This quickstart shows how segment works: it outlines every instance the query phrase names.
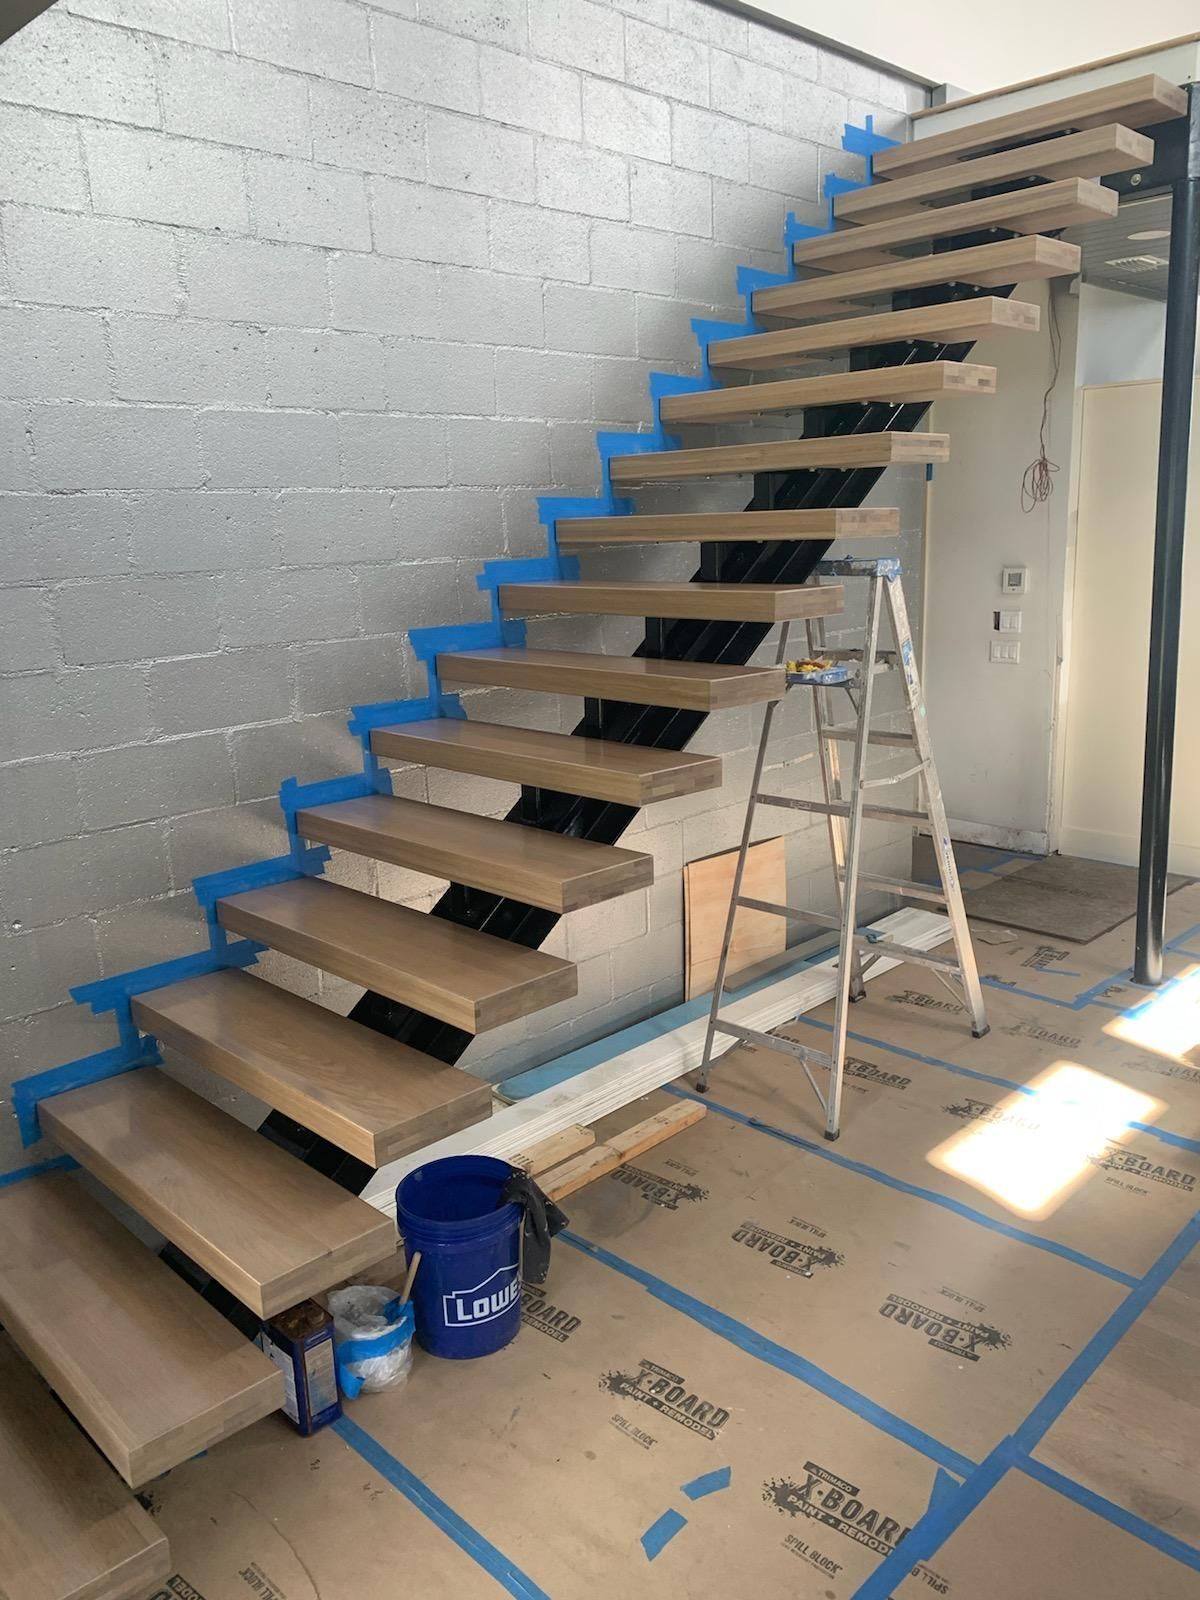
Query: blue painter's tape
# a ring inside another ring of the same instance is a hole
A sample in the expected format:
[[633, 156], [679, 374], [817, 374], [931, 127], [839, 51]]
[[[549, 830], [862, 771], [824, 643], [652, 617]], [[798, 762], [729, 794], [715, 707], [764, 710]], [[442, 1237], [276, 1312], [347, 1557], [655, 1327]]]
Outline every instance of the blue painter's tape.
[[75, 1159], [67, 1155], [59, 1155], [40, 1162], [0, 1174], [0, 1188], [55, 1170], [75, 1170], [79, 1164]]
[[193, 879], [193, 890], [199, 903], [206, 908], [225, 896], [289, 881], [319, 872], [330, 857], [329, 847], [322, 845], [302, 850], [299, 860], [290, 855], [256, 861], [243, 866], [200, 876]]
[[1200, 1571], [1200, 1550], [1150, 1523], [1124, 1508], [1077, 1483], [1043, 1463], [1033, 1459], [1025, 1459], [1019, 1463], [1019, 1470], [1076, 1503], [1193, 1570]]
[[415, 721], [443, 718], [464, 719], [466, 715], [457, 694], [443, 694], [436, 698], [424, 696], [352, 707], [348, 728], [353, 736], [365, 738], [376, 728]]
[[945, 1504], [961, 1487], [961, 1483], [956, 1477], [939, 1467], [936, 1472], [929, 1499], [927, 1510], [931, 1511]]
[[227, 945], [220, 951], [209, 949], [74, 987], [68, 992], [77, 1003], [88, 1005], [96, 1015], [126, 1003], [131, 996], [227, 968], [251, 966], [265, 946], [251, 940], [241, 940]]
[[990, 1217], [961, 1202], [898, 1178], [797, 1135], [741, 1113], [714, 1100], [710, 1094], [701, 1096], [668, 1084], [664, 1092], [679, 1098], [694, 1100], [716, 1113], [753, 1130], [783, 1141], [844, 1169], [869, 1178], [887, 1187], [923, 1200], [1001, 1235], [1032, 1246], [1126, 1286], [1136, 1285], [1139, 1280], [1131, 1275], [1069, 1247]]
[[654, 1561], [662, 1550], [687, 1524], [687, 1518], [674, 1509], [667, 1509], [641, 1536], [640, 1541], [648, 1560]]
[[[286, 816], [299, 810], [361, 797], [380, 792], [380, 784], [367, 774], [359, 773], [301, 785], [293, 776], [285, 779], [279, 790], [279, 803]], [[389, 775], [381, 772], [377, 777], [388, 784], [385, 792], [390, 792], [391, 787]]]
[[646, 1289], [654, 1298], [682, 1313], [755, 1358], [803, 1382], [920, 1453], [964, 1477], [974, 1469], [968, 1459], [829, 1374], [804, 1357], [771, 1340], [733, 1318], [572, 1231], [566, 1229], [557, 1237]]
[[878, 152], [897, 145], [899, 141], [875, 132], [873, 114], [868, 114], [865, 118], [865, 126], [861, 128], [852, 124], [844, 124], [842, 143], [843, 149], [851, 153], [872, 157]]
[[681, 1492], [694, 1501], [730, 1486], [731, 1480], [731, 1466], [724, 1466], [703, 1474], [681, 1486]]
[[11, 1099], [23, 1146], [28, 1147], [43, 1137], [37, 1110], [40, 1101], [141, 1067], [159, 1064], [161, 1059], [155, 1040], [142, 1036], [136, 1049], [122, 1044], [29, 1076], [12, 1084]]
[[334, 1432], [479, 1566], [516, 1600], [549, 1600], [549, 1596], [506, 1556], [456, 1512], [435, 1492], [352, 1419], [344, 1416], [331, 1425]]
[[416, 658], [423, 662], [433, 661], [440, 653], [492, 648], [519, 648], [525, 646], [526, 630], [523, 620], [511, 619], [498, 624], [493, 621], [435, 626], [408, 630], [408, 637]]

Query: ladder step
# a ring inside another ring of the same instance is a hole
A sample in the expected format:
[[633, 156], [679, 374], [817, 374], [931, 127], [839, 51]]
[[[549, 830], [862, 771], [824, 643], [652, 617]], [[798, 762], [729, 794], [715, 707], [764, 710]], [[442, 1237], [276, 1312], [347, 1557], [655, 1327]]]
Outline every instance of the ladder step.
[[[1081, 251], [1079, 245], [1037, 235], [1002, 240], [973, 247], [900, 259], [886, 266], [832, 273], [755, 292], [755, 314], [799, 318], [857, 310], [854, 301], [916, 288], [959, 283], [996, 287], [1073, 274], [1080, 270]], [[947, 393], [979, 392], [979, 386], [947, 385]], [[876, 370], [896, 372], [897, 376], [922, 369], [914, 366]], [[872, 373], [855, 373], [842, 376], [867, 379]], [[661, 404], [663, 419], [668, 419], [668, 400]], [[952, 373], [957, 363], [932, 364], [926, 366], [945, 365]], [[828, 379], [797, 380], [818, 384]], [[892, 398], [883, 394], [869, 398]], [[991, 389], [996, 385], [993, 371]]]
[[396, 1235], [392, 1220], [154, 1068], [141, 1068], [40, 1102], [39, 1116], [46, 1133], [104, 1184], [260, 1316], [269, 1316], [343, 1280], [394, 1252]]
[[472, 720], [447, 718], [423, 720], [376, 729], [371, 736], [371, 750], [376, 756], [599, 799], [636, 807], [719, 787], [723, 777], [720, 758]]
[[383, 795], [373, 795], [300, 811], [295, 822], [302, 837], [561, 913], [587, 906], [648, 886], [654, 880], [652, 856], [439, 806]]
[[498, 686], [708, 712], [780, 699], [785, 690], [785, 673], [779, 668], [753, 668], [642, 657], [613, 657], [564, 651], [497, 648], [439, 655], [436, 664], [441, 680]]
[[937, 361], [833, 374], [829, 376], [772, 381], [662, 399], [659, 413], [666, 424], [690, 424], [746, 421], [770, 413], [802, 411], [809, 407], [871, 401], [917, 402], [995, 393], [996, 369], [976, 364]]
[[611, 458], [610, 479], [617, 487], [727, 475], [738, 475], [823, 467], [849, 467], [939, 463], [949, 460], [949, 435], [911, 431], [836, 435], [825, 437], [647, 453]]
[[[795, 809], [827, 816], [850, 817], [850, 808], [848, 802], [829, 802], [763, 794], [756, 797], [760, 803], [782, 808]], [[865, 818], [872, 820], [928, 822], [928, 815], [925, 811], [863, 804], [862, 813]]]
[[240, 970], [232, 969], [195, 978], [132, 999], [133, 1020], [138, 1027], [374, 1167], [490, 1116], [492, 1091], [486, 1082]]
[[48, 1173], [11, 1186], [0, 1197], [0, 1316], [11, 1336], [130, 1486], [135, 1488], [281, 1407], [284, 1399], [283, 1374], [262, 1353], [67, 1174]]
[[[868, 740], [871, 745], [901, 747], [911, 747], [916, 743], [912, 733], [891, 732], [884, 730], [876, 730], [869, 733]], [[857, 728], [852, 725], [826, 727], [821, 732], [821, 737], [854, 743], [857, 737]]]
[[499, 586], [500, 607], [507, 616], [526, 616], [555, 613], [774, 622], [833, 615], [844, 610], [844, 591], [841, 586], [809, 584], [774, 585], [703, 582], [612, 581], [600, 582], [547, 581]]
[[1035, 233], [1109, 219], [1117, 214], [1118, 198], [1116, 192], [1088, 179], [1068, 179], [1050, 184], [918, 211], [887, 221], [846, 228], [805, 240], [792, 247], [796, 265], [826, 268], [872, 266], [878, 253], [957, 234], [966, 234], [997, 227], [1024, 233]]
[[167, 1539], [157, 1524], [97, 1454], [6, 1336], [0, 1334], [0, 1481], [5, 1489], [0, 1501], [0, 1592], [14, 1600], [145, 1600], [173, 1571]]
[[902, 215], [925, 203], [963, 198], [973, 190], [1030, 177], [1052, 181], [1071, 177], [1094, 178], [1149, 165], [1154, 157], [1154, 142], [1148, 137], [1116, 122], [1077, 133], [1064, 135], [878, 183], [838, 195], [834, 202], [835, 214], [840, 221], [875, 222]]
[[909, 898], [945, 905], [947, 901], [946, 893], [940, 887], [915, 881], [860, 871], [858, 881], [860, 885], [865, 885]]
[[215, 907], [220, 925], [475, 1034], [574, 996], [577, 990], [576, 968], [569, 962], [322, 879], [306, 877], [220, 899]]
[[828, 1069], [832, 1067], [832, 1057], [827, 1053], [812, 1049], [791, 1038], [771, 1034], [730, 1022], [722, 1017], [714, 1023], [714, 1031], [738, 1039], [742, 1042], [772, 1051], [786, 1053], [812, 1064]]
[[961, 975], [959, 962], [957, 956], [950, 957], [918, 949], [891, 941], [880, 939], [873, 940], [857, 934], [854, 939], [855, 948], [866, 954], [888, 957], [901, 962], [916, 964]]
[[922, 172], [1002, 146], [1055, 134], [1083, 130], [1116, 121], [1134, 129], [1150, 126], [1185, 115], [1188, 101], [1185, 91], [1155, 75], [1150, 74], [1026, 108], [879, 151], [873, 161], [875, 178], [893, 178]]
[[1037, 333], [1041, 320], [1038, 306], [991, 295], [895, 312], [885, 312], [715, 342], [707, 347], [710, 366], [740, 370], [767, 370], [792, 366], [798, 358], [812, 353], [904, 341], [956, 344], [972, 342], [1004, 332]]
[[666, 542], [712, 542], [826, 540], [887, 536], [899, 533], [899, 510], [890, 508], [688, 513], [561, 519], [555, 525], [559, 547], [564, 550], [598, 545], [642, 544]]

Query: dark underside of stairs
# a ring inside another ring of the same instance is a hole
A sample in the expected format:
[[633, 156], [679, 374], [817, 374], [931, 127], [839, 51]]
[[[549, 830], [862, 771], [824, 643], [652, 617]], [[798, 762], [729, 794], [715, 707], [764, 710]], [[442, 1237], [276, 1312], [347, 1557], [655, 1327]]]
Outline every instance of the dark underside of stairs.
[[[803, 584], [831, 546], [827, 541], [716, 544], [702, 547], [701, 562], [691, 582]], [[636, 656], [711, 663], [746, 664], [770, 631], [766, 624], [650, 619]], [[851, 508], [860, 506], [881, 475], [880, 467], [848, 470], [820, 469], [757, 476], [747, 510]], [[665, 749], [684, 749], [705, 720], [703, 713], [606, 701], [588, 701], [575, 734]], [[609, 844], [619, 839], [636, 815], [635, 808], [526, 786], [508, 819], [550, 831]], [[559, 920], [555, 913], [453, 883], [429, 913], [535, 949], [542, 944]], [[374, 992], [366, 993], [350, 1014], [356, 1021], [449, 1063], [458, 1059], [472, 1039], [468, 1033]], [[806, 437], [915, 430], [926, 415], [929, 404], [872, 402], [809, 409], [803, 417]], [[273, 1111], [259, 1131], [348, 1188], [359, 1192], [372, 1174], [371, 1168], [290, 1118]], [[971, 344], [903, 343], [852, 350], [849, 365], [854, 370], [936, 360], [963, 361], [969, 356]], [[892, 310], [989, 295], [1008, 295], [1011, 290], [957, 284], [893, 295]], [[999, 234], [993, 232], [938, 241], [938, 251], [994, 241]]]

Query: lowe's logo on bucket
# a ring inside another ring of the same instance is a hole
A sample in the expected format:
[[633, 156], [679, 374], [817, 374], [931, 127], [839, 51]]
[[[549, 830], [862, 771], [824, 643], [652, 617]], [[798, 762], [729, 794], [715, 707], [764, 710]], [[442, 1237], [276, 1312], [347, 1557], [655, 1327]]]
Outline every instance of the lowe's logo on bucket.
[[473, 1289], [455, 1291], [443, 1295], [443, 1315], [446, 1326], [450, 1328], [473, 1325], [492, 1320], [511, 1308], [520, 1298], [521, 1290], [517, 1264], [498, 1269]]

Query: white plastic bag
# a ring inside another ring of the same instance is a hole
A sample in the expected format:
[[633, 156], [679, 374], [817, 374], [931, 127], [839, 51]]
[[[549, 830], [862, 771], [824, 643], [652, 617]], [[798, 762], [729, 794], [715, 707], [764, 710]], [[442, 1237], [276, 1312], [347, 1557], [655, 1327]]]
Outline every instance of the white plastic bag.
[[401, 1302], [394, 1290], [383, 1286], [363, 1285], [330, 1292], [327, 1300], [334, 1319], [335, 1358], [339, 1383], [346, 1398], [353, 1399], [362, 1391], [376, 1392], [403, 1384], [412, 1365], [413, 1312], [411, 1301]]

